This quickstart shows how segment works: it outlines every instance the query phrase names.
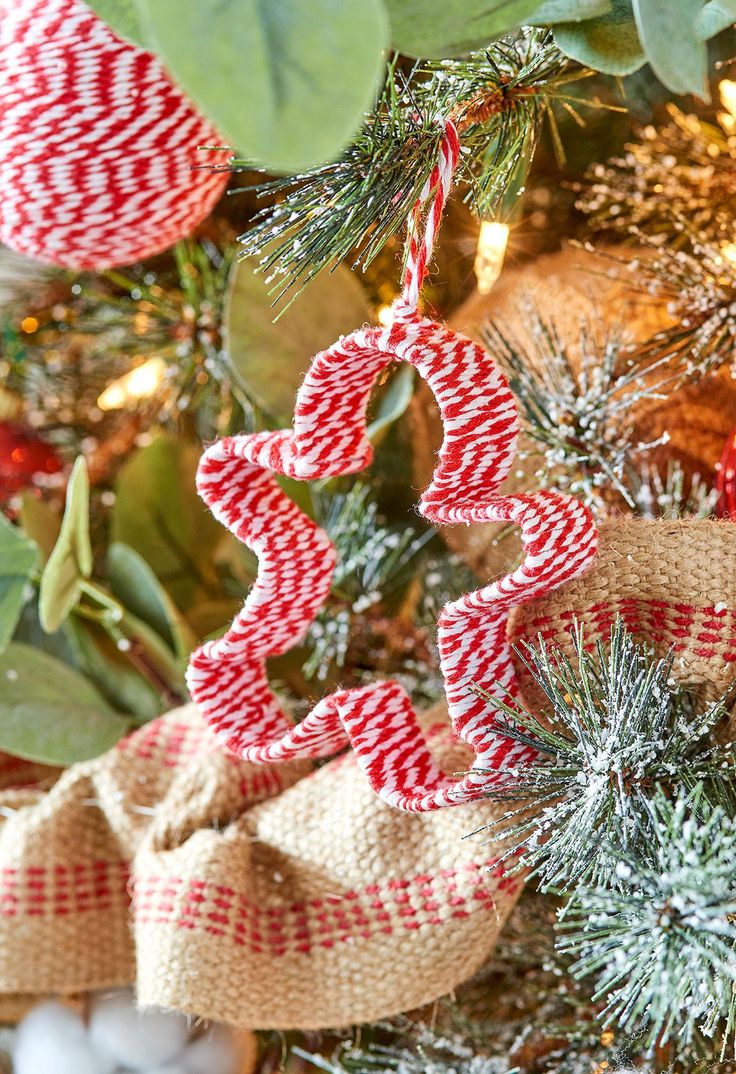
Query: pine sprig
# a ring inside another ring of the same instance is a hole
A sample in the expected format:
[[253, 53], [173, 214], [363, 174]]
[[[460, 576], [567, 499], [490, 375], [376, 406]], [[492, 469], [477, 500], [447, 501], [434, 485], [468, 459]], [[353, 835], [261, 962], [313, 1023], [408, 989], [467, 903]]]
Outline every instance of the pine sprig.
[[736, 801], [736, 751], [733, 744], [713, 744], [712, 732], [727, 715], [733, 698], [726, 696], [699, 711], [694, 693], [673, 680], [674, 651], [658, 661], [630, 635], [620, 619], [612, 629], [607, 650], [599, 639], [592, 650], [586, 649], [581, 625], [572, 630], [573, 659], [539, 641], [519, 648], [518, 654], [546, 701], [544, 721], [519, 703], [493, 702], [508, 718], [496, 721], [499, 731], [537, 751], [538, 758], [512, 773], [491, 792], [494, 799], [511, 803], [505, 815], [491, 827], [509, 841], [507, 856], [523, 851], [523, 864], [538, 873], [542, 887], [563, 890], [583, 881], [601, 882], [611, 871], [611, 849], [618, 839], [624, 852], [633, 852], [647, 839], [650, 801], [660, 787], [671, 791], [703, 784], [705, 797], [732, 812]]
[[649, 836], [634, 855], [618, 853], [615, 885], [579, 889], [561, 915], [562, 949], [578, 956], [571, 970], [577, 976], [598, 975], [596, 999], [605, 999], [604, 1022], [626, 1032], [644, 1032], [645, 1046], [650, 1052], [671, 1041], [679, 1048], [691, 1045], [699, 1033], [710, 1039], [717, 1037], [723, 1050], [733, 1041], [736, 1022], [736, 885], [733, 874], [736, 855], [736, 822], [720, 808], [711, 806], [701, 785], [671, 801], [660, 791], [645, 804]]
[[340, 1046], [329, 1059], [314, 1053], [309, 1053], [299, 1048], [292, 1049], [293, 1054], [310, 1062], [314, 1068], [333, 1074], [386, 1074], [393, 1071], [397, 1074], [461, 1074], [520, 1074], [517, 1067], [512, 1070], [504, 1058], [486, 1055], [456, 1034], [442, 1034], [423, 1024], [402, 1022], [376, 1027], [383, 1032], [386, 1042], [373, 1039], [361, 1044], [353, 1042]]
[[590, 324], [582, 322], [574, 351], [558, 334], [554, 324], [543, 317], [539, 310], [532, 306], [523, 309], [524, 319], [529, 325], [529, 344], [522, 343], [511, 331], [492, 322], [482, 329], [483, 342], [505, 368], [520, 411], [524, 431], [531, 442], [541, 450], [542, 464], [536, 476], [542, 483], [566, 490], [594, 508], [603, 508], [620, 496], [632, 508], [635, 502], [629, 487], [634, 458], [663, 442], [631, 443], [633, 411], [642, 398], [664, 397], [677, 381], [666, 357], [656, 362], [635, 355], [620, 332], [612, 332], [600, 340]]
[[733, 242], [733, 220], [736, 213], [736, 138], [733, 131], [734, 121], [729, 114], [719, 115], [720, 125], [708, 122], [697, 116], [685, 114], [674, 105], [668, 104], [669, 122], [660, 128], [649, 126], [641, 130], [637, 141], [626, 145], [623, 155], [592, 165], [586, 176], [587, 184], [581, 189], [577, 205], [587, 215], [593, 227], [626, 235], [638, 230], [652, 237], [660, 236], [679, 245], [687, 244], [687, 233], [673, 234], [672, 221], [678, 218], [686, 219], [691, 229], [706, 242]]
[[[482, 216], [494, 214], [511, 186], [519, 190], [546, 116], [551, 120], [554, 142], [562, 153], [552, 107], [557, 102], [579, 120], [577, 105], [603, 107], [600, 101], [578, 99], [567, 87], [592, 73], [560, 54], [547, 31], [525, 30], [513, 38], [493, 43], [487, 51], [461, 59], [419, 64], [406, 76], [394, 63], [389, 66], [386, 83], [376, 107], [339, 160], [299, 176], [269, 180], [254, 189], [269, 202], [242, 237], [243, 257], [254, 257], [267, 275], [276, 298], [298, 291], [319, 272], [348, 257], [354, 266], [367, 267], [391, 237], [402, 231], [408, 215], [437, 160], [443, 121], [451, 115], [460, 130], [464, 150], [457, 179], [467, 186], [467, 195]], [[248, 167], [248, 162], [234, 159], [231, 167]]]

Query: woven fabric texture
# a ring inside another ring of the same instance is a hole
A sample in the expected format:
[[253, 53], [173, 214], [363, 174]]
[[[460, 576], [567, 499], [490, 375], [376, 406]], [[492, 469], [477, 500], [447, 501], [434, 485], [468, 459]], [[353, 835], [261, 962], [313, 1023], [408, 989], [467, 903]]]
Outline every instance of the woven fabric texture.
[[[488, 803], [416, 816], [394, 810], [375, 797], [350, 753], [313, 772], [302, 761], [266, 768], [236, 758], [218, 743], [192, 705], [145, 726], [104, 757], [70, 768], [49, 792], [25, 789], [0, 793], [0, 808], [6, 819], [0, 829], [0, 993], [68, 993], [135, 981], [141, 1003], [167, 1006], [245, 1027], [316, 1028], [384, 1017], [434, 999], [468, 976], [486, 959], [521, 886], [497, 862], [499, 850], [484, 837], [462, 838], [492, 818], [495, 807]], [[427, 737], [450, 772], [468, 764], [469, 754], [448, 738], [445, 708], [429, 715]]]

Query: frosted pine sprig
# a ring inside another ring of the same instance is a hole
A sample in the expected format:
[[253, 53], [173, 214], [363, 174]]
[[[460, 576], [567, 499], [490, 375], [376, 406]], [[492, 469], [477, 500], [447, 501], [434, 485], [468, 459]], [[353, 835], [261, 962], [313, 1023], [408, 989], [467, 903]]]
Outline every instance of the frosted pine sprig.
[[[384, 1036], [394, 1036], [395, 1040], [388, 1043], [369, 1040], [363, 1044], [355, 1042], [340, 1046], [330, 1059], [298, 1048], [292, 1048], [293, 1054], [311, 1063], [312, 1067], [333, 1074], [389, 1074], [393, 1072], [397, 1074], [521, 1074], [516, 1066], [512, 1070], [505, 1058], [483, 1054], [455, 1033], [442, 1034], [425, 1025], [406, 1023], [402, 1026], [393, 1025], [379, 1026], [384, 1032]], [[403, 1027], [404, 1035], [398, 1032]]]
[[673, 679], [674, 652], [659, 660], [632, 638], [621, 619], [613, 626], [607, 647], [599, 639], [592, 650], [586, 650], [582, 626], [573, 627], [573, 660], [541, 641], [518, 648], [519, 656], [545, 700], [543, 720], [517, 702], [488, 701], [506, 715], [493, 728], [536, 750], [539, 758], [510, 773], [489, 792], [494, 799], [510, 803], [506, 813], [489, 829], [509, 839], [508, 857], [523, 849], [522, 863], [537, 872], [542, 887], [566, 890], [583, 881], [600, 882], [611, 876], [614, 852], [636, 853], [649, 837], [650, 801], [661, 787], [672, 792], [702, 783], [704, 797], [732, 812], [736, 801], [736, 750], [733, 744], [713, 744], [712, 732], [728, 713], [732, 699], [725, 697], [699, 711], [695, 695]]
[[633, 419], [635, 408], [642, 399], [665, 398], [677, 381], [666, 361], [639, 361], [621, 332], [611, 332], [601, 340], [592, 326], [582, 321], [574, 351], [559, 335], [555, 326], [531, 303], [523, 309], [524, 321], [530, 325], [529, 342], [522, 342], [507, 328], [491, 322], [481, 332], [484, 344], [504, 366], [517, 401], [525, 434], [542, 461], [536, 475], [544, 486], [559, 488], [580, 498], [589, 507], [602, 509], [620, 497], [632, 508], [635, 502], [630, 490], [635, 459], [666, 441], [664, 437], [647, 443], [633, 442]]
[[718, 503], [718, 489], [711, 487], [697, 472], [688, 480], [680, 462], [670, 458], [664, 474], [645, 460], [640, 468], [632, 473], [631, 490], [636, 506], [636, 513], [640, 518], [675, 520], [684, 518], [703, 519], [712, 517], [716, 514]]
[[578, 956], [571, 970], [577, 977], [597, 975], [596, 999], [605, 999], [604, 1021], [625, 1033], [644, 1033], [649, 1052], [670, 1042], [680, 1049], [691, 1044], [698, 1034], [718, 1041], [723, 1053], [732, 1044], [736, 1025], [736, 896], [736, 822], [720, 808], [710, 806], [702, 784], [670, 801], [661, 790], [643, 804], [649, 836], [634, 854], [618, 853], [613, 885], [579, 888], [561, 915], [561, 948]]
[[[555, 118], [555, 106], [564, 109], [582, 124], [577, 108], [613, 108], [572, 85], [594, 73], [567, 58], [557, 48], [549, 31], [527, 28], [466, 57], [417, 63], [408, 73], [395, 62], [390, 64], [383, 92], [354, 139], [338, 160], [300, 175], [267, 180], [254, 188], [264, 205], [243, 237], [243, 256], [256, 258], [277, 298], [298, 293], [317, 273], [349, 257], [354, 267], [367, 267], [390, 239], [402, 231], [407, 218], [435, 164], [446, 118], [455, 121], [464, 146], [457, 177], [481, 216], [496, 216], [510, 189], [521, 189], [546, 119], [558, 157], [563, 153]], [[250, 170], [252, 162], [234, 159], [230, 166]]]

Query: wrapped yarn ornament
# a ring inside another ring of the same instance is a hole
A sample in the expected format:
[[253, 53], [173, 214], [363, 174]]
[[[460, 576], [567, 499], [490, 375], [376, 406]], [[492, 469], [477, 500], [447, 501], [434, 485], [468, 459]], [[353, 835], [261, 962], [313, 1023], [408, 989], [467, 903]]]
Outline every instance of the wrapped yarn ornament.
[[[218, 518], [260, 557], [259, 573], [245, 605], [224, 637], [204, 644], [191, 658], [187, 676], [191, 695], [221, 741], [237, 755], [260, 764], [329, 756], [350, 743], [371, 786], [384, 801], [401, 809], [422, 812], [483, 799], [503, 769], [529, 759], [533, 752], [496, 730], [487, 705], [471, 688], [477, 684], [498, 697], [515, 692], [516, 682], [506, 627], [509, 609], [584, 573], [595, 555], [596, 531], [590, 512], [578, 501], [548, 490], [500, 497], [496, 492], [513, 464], [517, 437], [517, 408], [504, 376], [483, 347], [418, 313], [420, 294], [460, 150], [456, 127], [447, 121], [438, 160], [408, 220], [408, 241], [404, 284], [389, 327], [361, 328], [314, 357], [296, 399], [293, 429], [224, 438], [204, 454], [197, 477], [198, 490]], [[476, 754], [473, 766], [461, 779], [452, 778], [438, 765], [422, 733], [409, 696], [397, 681], [380, 682], [326, 696], [296, 727], [268, 685], [266, 660], [283, 653], [301, 641], [329, 591], [336, 553], [327, 536], [284, 495], [272, 473], [300, 479], [318, 479], [358, 472], [370, 462], [373, 450], [366, 434], [366, 410], [374, 381], [387, 366], [396, 361], [410, 362], [437, 398], [444, 435], [432, 481], [421, 497], [419, 509], [429, 521], [450, 525], [501, 521], [519, 526], [525, 556], [516, 571], [445, 606], [438, 621], [438, 649], [453, 732]]]
[[196, 167], [213, 161], [211, 153], [204, 161], [196, 147], [219, 141], [216, 131], [195, 109], [152, 54], [121, 39], [81, 0], [0, 0], [0, 241], [20, 253], [67, 268], [98, 269], [127, 264], [151, 256], [186, 236], [211, 210], [227, 182], [227, 175]]

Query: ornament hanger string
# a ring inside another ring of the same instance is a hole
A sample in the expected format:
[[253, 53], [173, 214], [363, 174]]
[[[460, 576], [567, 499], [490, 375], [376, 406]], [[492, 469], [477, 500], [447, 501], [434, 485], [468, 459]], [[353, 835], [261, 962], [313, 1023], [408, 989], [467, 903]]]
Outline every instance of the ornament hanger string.
[[[596, 531], [590, 512], [577, 501], [548, 490], [525, 495], [497, 495], [514, 461], [518, 426], [515, 402], [502, 372], [479, 344], [418, 313], [419, 298], [459, 154], [456, 128], [448, 122], [437, 162], [409, 219], [404, 285], [390, 327], [363, 327], [314, 357], [297, 396], [292, 429], [224, 438], [203, 455], [197, 478], [198, 490], [217, 518], [259, 556], [259, 573], [244, 606], [223, 638], [205, 643], [193, 654], [187, 674], [191, 695], [219, 738], [235, 753], [258, 764], [328, 756], [350, 744], [373, 789], [388, 803], [410, 811], [424, 811], [484, 798], [490, 785], [510, 778], [514, 768], [535, 756], [530, 748], [509, 739], [496, 728], [494, 708], [472, 689], [475, 684], [499, 699], [518, 689], [506, 622], [511, 609], [576, 577], [590, 565], [596, 549]], [[459, 780], [439, 769], [410, 697], [397, 681], [378, 681], [360, 688], [340, 690], [324, 698], [295, 726], [268, 685], [266, 661], [302, 642], [330, 590], [336, 554], [328, 536], [284, 494], [273, 472], [307, 480], [360, 472], [373, 459], [366, 414], [374, 382], [388, 365], [408, 361], [427, 382], [436, 397], [445, 435], [431, 483], [420, 499], [419, 510], [433, 524], [509, 522], [519, 526], [525, 556], [517, 570], [444, 606], [438, 622], [437, 640], [450, 720], [455, 732], [476, 755], [472, 770]]]
[[439, 158], [419, 195], [407, 222], [407, 237], [406, 262], [402, 294], [397, 303], [409, 312], [418, 309], [421, 288], [428, 272], [436, 238], [450, 191], [460, 152], [460, 144], [456, 126], [450, 121], [446, 122], [439, 152]]

